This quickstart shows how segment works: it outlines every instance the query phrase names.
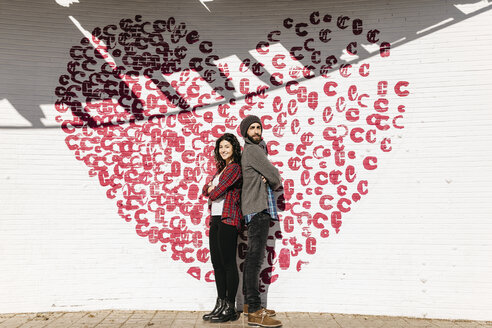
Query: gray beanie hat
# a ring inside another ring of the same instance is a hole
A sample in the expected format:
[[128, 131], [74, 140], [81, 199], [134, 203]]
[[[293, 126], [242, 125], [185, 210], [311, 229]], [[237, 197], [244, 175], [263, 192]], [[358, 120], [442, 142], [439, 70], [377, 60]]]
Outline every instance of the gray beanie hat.
[[245, 139], [247, 136], [247, 131], [252, 123], [259, 123], [263, 130], [261, 119], [260, 121], [260, 118], [254, 115], [249, 115], [243, 119], [240, 125], [240, 130], [241, 134]]

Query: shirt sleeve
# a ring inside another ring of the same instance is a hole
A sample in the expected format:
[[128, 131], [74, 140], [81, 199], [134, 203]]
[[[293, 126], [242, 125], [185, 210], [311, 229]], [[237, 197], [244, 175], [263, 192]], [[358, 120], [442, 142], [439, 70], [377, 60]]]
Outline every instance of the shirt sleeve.
[[225, 195], [227, 189], [236, 183], [241, 177], [241, 167], [237, 164], [233, 164], [226, 167], [226, 168], [220, 177], [218, 185], [210, 192], [209, 197], [212, 201], [217, 199]]
[[267, 157], [262, 151], [259, 147], [251, 147], [251, 150], [249, 164], [258, 172], [263, 175], [273, 190], [277, 190], [282, 186], [281, 177], [279, 172], [277, 168], [269, 161]]
[[215, 176], [215, 174], [210, 181], [206, 183], [205, 184], [202, 189], [202, 195], [208, 197], [209, 197], [208, 188], [208, 186], [209, 182], [213, 180]]

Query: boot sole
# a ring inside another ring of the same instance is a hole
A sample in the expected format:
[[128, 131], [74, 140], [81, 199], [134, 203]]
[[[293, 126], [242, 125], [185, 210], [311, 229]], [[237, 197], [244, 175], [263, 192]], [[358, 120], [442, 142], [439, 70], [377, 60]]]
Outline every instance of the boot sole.
[[238, 314], [218, 320], [209, 320], [210, 322], [215, 323], [222, 323], [230, 321], [235, 321], [239, 319], [240, 315], [239, 312]]
[[255, 323], [249, 323], [248, 321], [248, 326], [257, 327], [271, 328], [275, 328], [282, 327], [282, 324], [276, 325], [267, 325]]
[[206, 318], [202, 316], [203, 321], [210, 321], [212, 317], [212, 315], [208, 317], [206, 317]]

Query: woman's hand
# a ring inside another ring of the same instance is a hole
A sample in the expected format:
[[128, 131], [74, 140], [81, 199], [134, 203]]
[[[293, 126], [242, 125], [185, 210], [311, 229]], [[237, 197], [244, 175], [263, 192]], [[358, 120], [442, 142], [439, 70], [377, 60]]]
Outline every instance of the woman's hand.
[[214, 188], [214, 187], [211, 182], [208, 184], [208, 189], [207, 191], [210, 195], [210, 193]]
[[267, 181], [265, 177], [263, 175], [262, 177], [262, 181], [265, 183], [267, 183]]

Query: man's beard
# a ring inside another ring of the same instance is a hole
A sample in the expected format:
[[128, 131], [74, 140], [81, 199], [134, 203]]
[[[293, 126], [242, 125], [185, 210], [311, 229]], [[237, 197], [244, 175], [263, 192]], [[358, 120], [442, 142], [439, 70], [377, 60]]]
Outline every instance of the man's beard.
[[247, 138], [252, 142], [255, 144], [259, 144], [261, 141], [262, 139], [260, 135], [258, 140], [256, 140], [252, 137], [248, 135]]

